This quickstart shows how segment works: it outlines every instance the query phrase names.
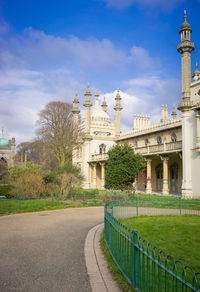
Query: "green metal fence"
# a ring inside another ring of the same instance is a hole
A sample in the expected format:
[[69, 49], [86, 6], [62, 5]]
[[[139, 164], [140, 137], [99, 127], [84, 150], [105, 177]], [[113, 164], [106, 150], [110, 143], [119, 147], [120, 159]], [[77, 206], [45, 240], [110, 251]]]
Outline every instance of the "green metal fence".
[[189, 214], [200, 214], [199, 202], [195, 206], [189, 202], [184, 202], [187, 200], [182, 200], [178, 199], [179, 205], [174, 203], [161, 205], [161, 202], [158, 204], [148, 202], [148, 204], [134, 200], [130, 202], [110, 202], [105, 205], [104, 223], [105, 239], [107, 246], [115, 262], [120, 270], [131, 286], [136, 291], [156, 291], [178, 292], [181, 291], [200, 291], [200, 273], [195, 273], [190, 266], [184, 266], [181, 261], [175, 260], [172, 256], [168, 255], [163, 251], [154, 246], [138, 235], [137, 230], [131, 230], [118, 221], [118, 218], [122, 218], [136, 216], [143, 214], [150, 215], [168, 215], [172, 210], [174, 214], [180, 215], [184, 213]]

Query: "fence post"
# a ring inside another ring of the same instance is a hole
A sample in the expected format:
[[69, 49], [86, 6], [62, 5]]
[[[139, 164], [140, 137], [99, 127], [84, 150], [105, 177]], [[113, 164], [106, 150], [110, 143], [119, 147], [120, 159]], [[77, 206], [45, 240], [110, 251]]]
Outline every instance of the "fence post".
[[112, 217], [113, 215], [113, 200], [112, 202]]
[[134, 288], [139, 289], [139, 258], [138, 241], [138, 235], [137, 230], [133, 230], [133, 258], [134, 264], [133, 262], [134, 270]]
[[180, 204], [179, 203], [180, 207], [180, 216], [181, 214], [181, 210], [182, 206], [181, 205], [182, 205], [181, 198], [180, 196]]
[[19, 194], [19, 209], [21, 209], [21, 194]]
[[137, 218], [138, 216], [138, 198], [136, 198], [136, 206]]
[[54, 193], [52, 193], [52, 207], [54, 207]]

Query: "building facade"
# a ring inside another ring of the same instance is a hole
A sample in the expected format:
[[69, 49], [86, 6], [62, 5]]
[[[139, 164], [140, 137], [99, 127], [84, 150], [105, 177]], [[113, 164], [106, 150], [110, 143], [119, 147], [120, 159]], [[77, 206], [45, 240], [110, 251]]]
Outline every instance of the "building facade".
[[97, 92], [95, 96], [95, 105], [92, 107], [90, 88], [86, 89], [84, 105], [85, 111], [85, 115], [81, 123], [79, 121], [79, 103], [77, 95], [73, 102], [73, 108], [74, 128], [79, 130], [79, 142], [73, 154], [73, 163], [77, 165], [81, 168], [85, 178], [84, 188], [96, 188], [103, 189], [105, 181], [105, 165], [108, 158], [107, 152], [113, 145], [127, 143], [131, 144], [135, 152], [143, 155], [147, 163], [145, 171], [137, 178], [136, 185], [138, 191], [142, 191], [148, 193], [158, 192], [166, 195], [170, 193], [181, 194], [185, 197], [195, 197], [200, 196], [200, 184], [199, 180], [200, 166], [200, 72], [197, 67], [193, 75], [193, 79], [191, 83], [191, 53], [194, 49], [194, 44], [191, 42], [190, 37], [192, 31], [185, 12], [184, 17], [185, 20], [179, 32], [181, 37], [181, 42], [178, 46], [177, 51], [181, 53], [182, 75], [182, 99], [177, 108], [181, 111], [181, 119], [177, 118], [175, 108], [169, 117], [167, 105], [161, 105], [161, 116], [160, 123], [155, 125], [151, 125], [150, 117], [138, 115], [134, 116], [133, 131], [126, 133], [120, 133], [121, 99], [119, 89], [116, 93], [114, 110], [115, 112], [115, 119], [113, 125], [107, 112], [107, 105], [105, 99], [100, 107]]
[[[4, 133], [2, 128], [2, 132], [0, 136], [0, 174], [2, 174], [5, 169], [14, 165], [15, 145], [15, 138], [10, 139], [12, 140], [8, 140], [4, 137]], [[1, 181], [1, 176], [0, 179]]]

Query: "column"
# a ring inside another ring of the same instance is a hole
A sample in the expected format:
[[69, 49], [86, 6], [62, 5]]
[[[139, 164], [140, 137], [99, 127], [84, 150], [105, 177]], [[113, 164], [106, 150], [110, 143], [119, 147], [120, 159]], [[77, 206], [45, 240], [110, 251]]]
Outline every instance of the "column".
[[168, 162], [169, 158], [167, 157], [161, 157], [161, 158], [163, 162], [163, 195], [168, 195], [169, 193], [168, 178]]
[[103, 162], [104, 163], [100, 163], [101, 167], [101, 189], [104, 189], [105, 181], [105, 163]]
[[151, 194], [152, 192], [151, 177], [151, 163], [152, 159], [148, 159], [150, 158], [146, 159], [147, 165], [147, 182], [146, 189], [146, 193]]
[[200, 111], [197, 111], [196, 114], [196, 124], [197, 128], [196, 135], [196, 149], [199, 153], [200, 151]]
[[97, 165], [98, 164], [94, 163], [93, 172], [93, 187], [96, 188], [97, 188], [97, 170], [96, 172]]
[[93, 188], [93, 165], [94, 164], [90, 163], [90, 188]]

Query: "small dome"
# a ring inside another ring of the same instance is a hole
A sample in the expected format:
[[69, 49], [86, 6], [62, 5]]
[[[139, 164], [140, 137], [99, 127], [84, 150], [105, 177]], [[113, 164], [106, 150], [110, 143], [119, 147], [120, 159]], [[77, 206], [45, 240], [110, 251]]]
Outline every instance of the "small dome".
[[190, 24], [186, 21], [184, 21], [181, 26], [182, 29], [186, 28], [190, 28]]
[[104, 111], [99, 104], [98, 100], [98, 96], [97, 95], [96, 100], [94, 106], [91, 111], [91, 119], [97, 121], [105, 121], [110, 123], [110, 118], [107, 112]]
[[181, 26], [182, 29], [189, 28], [190, 28], [190, 25], [187, 21], [186, 9], [184, 12], [184, 20], [185, 20]]
[[3, 129], [0, 137], [0, 147], [3, 146], [3, 147], [8, 146], [9, 146], [9, 141], [8, 140], [4, 138], [4, 136]]

